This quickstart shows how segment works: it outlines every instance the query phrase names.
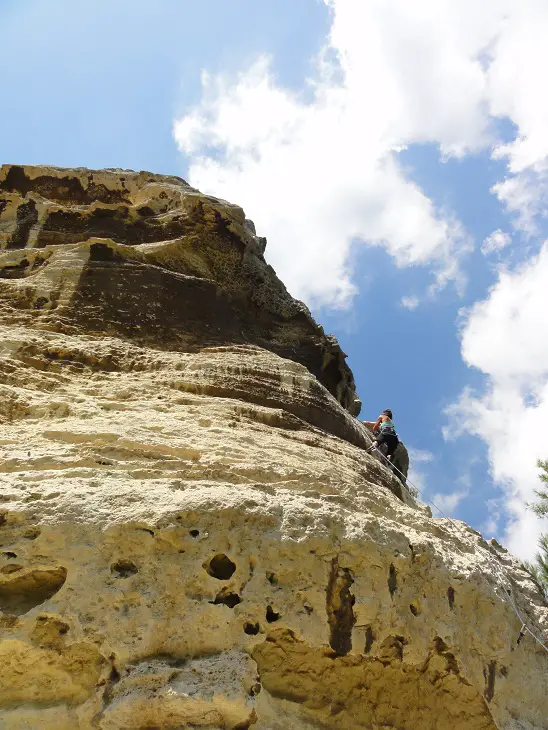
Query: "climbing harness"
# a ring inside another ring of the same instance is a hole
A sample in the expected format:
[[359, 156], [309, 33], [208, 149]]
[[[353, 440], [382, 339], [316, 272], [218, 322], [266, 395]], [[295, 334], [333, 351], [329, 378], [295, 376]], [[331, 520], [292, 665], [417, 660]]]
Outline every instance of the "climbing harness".
[[[508, 598], [500, 596], [497, 591], [496, 587], [492, 587], [495, 593], [505, 603], [507, 599], [510, 606], [521, 624], [521, 629], [517, 641], [518, 646], [527, 632], [548, 654], [548, 645], [543, 642], [529, 627], [523, 619], [512, 594], [512, 587], [500, 563], [496, 561], [490, 553], [481, 546], [478, 547], [486, 557], [488, 563], [492, 565], [500, 578]], [[426, 498], [420, 489], [407, 477], [378, 449], [376, 449], [392, 471], [396, 471], [401, 475], [404, 480], [404, 484], [409, 483], [424, 502], [432, 505], [439, 513], [442, 517], [446, 519], [460, 532], [460, 527], [452, 518], [448, 516], [434, 503]], [[365, 452], [369, 452], [377, 446], [374, 442]]]

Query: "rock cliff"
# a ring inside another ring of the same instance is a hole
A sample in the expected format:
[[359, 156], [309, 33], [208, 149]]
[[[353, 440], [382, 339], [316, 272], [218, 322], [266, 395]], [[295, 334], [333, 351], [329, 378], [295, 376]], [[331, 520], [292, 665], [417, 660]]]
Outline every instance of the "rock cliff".
[[434, 519], [387, 469], [365, 451], [370, 437], [356, 418], [360, 407], [351, 373], [335, 339], [326, 335], [302, 303], [292, 299], [263, 257], [265, 244], [239, 207], [201, 194], [178, 178], [116, 170], [97, 171], [3, 166], [0, 179], [0, 729], [102, 730], [199, 729], [483, 730], [548, 729], [548, 654], [528, 635], [517, 643], [521, 625], [511, 605], [514, 600], [528, 625], [542, 636], [548, 627], [548, 609], [533, 583], [506, 551], [462, 523]]

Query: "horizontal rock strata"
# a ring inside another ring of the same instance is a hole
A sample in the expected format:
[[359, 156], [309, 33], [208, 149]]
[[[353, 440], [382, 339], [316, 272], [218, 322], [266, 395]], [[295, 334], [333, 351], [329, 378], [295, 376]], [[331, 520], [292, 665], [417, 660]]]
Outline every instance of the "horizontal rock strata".
[[462, 523], [434, 519], [386, 468], [364, 450], [371, 438], [354, 416], [360, 411], [352, 376], [336, 340], [324, 334], [303, 304], [292, 299], [264, 259], [264, 244], [239, 207], [202, 195], [180, 179], [143, 173], [4, 166], [0, 175], [0, 708], [0, 730], [146, 730], [152, 728], [435, 730], [548, 729], [548, 656], [528, 634], [517, 644], [521, 626], [511, 601], [540, 636], [548, 627], [548, 609], [536, 587], [507, 552]]

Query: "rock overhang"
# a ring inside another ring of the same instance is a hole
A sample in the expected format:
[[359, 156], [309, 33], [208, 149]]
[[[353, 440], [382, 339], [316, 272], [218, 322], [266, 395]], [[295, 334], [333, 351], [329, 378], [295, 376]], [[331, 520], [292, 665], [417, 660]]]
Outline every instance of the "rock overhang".
[[[79, 318], [82, 331], [103, 333], [107, 326], [118, 335], [150, 345], [184, 348], [228, 344], [256, 344], [305, 365], [352, 416], [360, 412], [353, 377], [336, 339], [325, 335], [303, 303], [292, 298], [263, 257], [265, 241], [255, 235], [241, 208], [200, 193], [178, 178], [125, 171], [99, 171], [3, 166], [0, 172], [0, 199], [4, 204], [0, 213], [0, 283], [6, 296], [17, 309], [30, 308], [38, 325], [40, 318], [70, 320]], [[49, 273], [56, 267], [64, 272], [59, 278]], [[162, 328], [156, 312], [166, 317]], [[29, 205], [34, 206], [32, 221], [28, 216]]]

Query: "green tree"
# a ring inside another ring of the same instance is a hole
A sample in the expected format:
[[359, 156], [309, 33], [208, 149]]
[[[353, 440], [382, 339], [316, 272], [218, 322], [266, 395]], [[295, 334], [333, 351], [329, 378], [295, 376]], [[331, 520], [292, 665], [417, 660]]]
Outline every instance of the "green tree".
[[[539, 545], [539, 551], [536, 555], [534, 563], [527, 563], [526, 567], [537, 584], [543, 589], [545, 596], [548, 596], [548, 534], [544, 534], [540, 536]], [[538, 497], [538, 501], [528, 505], [538, 516], [543, 517], [548, 516], [548, 486], [544, 486], [535, 491]], [[541, 471], [539, 477], [543, 484], [548, 485], [548, 460], [538, 460], [537, 465]]]
[[[529, 505], [533, 511], [541, 517], [548, 516], [548, 487], [544, 487], [535, 491], [540, 500], [536, 503]], [[548, 485], [548, 460], [538, 460], [537, 465], [541, 470], [540, 479], [543, 483]]]

